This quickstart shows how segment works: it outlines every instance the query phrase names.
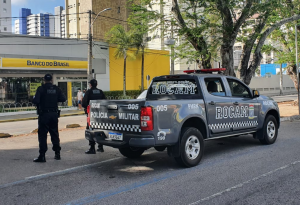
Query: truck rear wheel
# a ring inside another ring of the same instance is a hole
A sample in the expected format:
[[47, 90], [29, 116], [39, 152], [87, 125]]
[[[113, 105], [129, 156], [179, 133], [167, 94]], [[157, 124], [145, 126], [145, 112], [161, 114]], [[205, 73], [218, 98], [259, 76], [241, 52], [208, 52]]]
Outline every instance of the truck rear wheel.
[[182, 130], [181, 140], [180, 145], [180, 155], [179, 157], [175, 157], [176, 162], [182, 166], [188, 167], [192, 167], [198, 165], [203, 155], [204, 149], [204, 142], [203, 137], [201, 133], [198, 129], [191, 127], [187, 127]]
[[261, 143], [267, 145], [272, 144], [276, 141], [278, 133], [278, 124], [276, 118], [272, 115], [268, 115], [266, 118], [263, 128], [263, 137], [260, 139], [259, 139]]
[[124, 148], [119, 148], [120, 153], [124, 156], [128, 158], [137, 158], [141, 156], [145, 150], [146, 149], [140, 148], [130, 147], [126, 147]]

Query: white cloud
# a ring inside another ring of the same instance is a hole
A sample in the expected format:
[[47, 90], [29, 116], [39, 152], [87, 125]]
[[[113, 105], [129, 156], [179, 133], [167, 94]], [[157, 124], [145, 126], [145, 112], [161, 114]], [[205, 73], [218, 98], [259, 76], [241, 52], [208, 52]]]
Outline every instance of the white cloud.
[[27, 5], [28, 1], [29, 0], [12, 0], [12, 5], [21, 5], [22, 6]]

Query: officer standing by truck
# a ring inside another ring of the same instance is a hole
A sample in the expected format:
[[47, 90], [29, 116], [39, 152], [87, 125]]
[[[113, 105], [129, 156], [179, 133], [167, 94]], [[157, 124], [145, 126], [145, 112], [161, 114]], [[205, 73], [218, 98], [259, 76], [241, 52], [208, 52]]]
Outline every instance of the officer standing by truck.
[[[89, 85], [90, 89], [87, 91], [86, 92], [82, 101], [82, 105], [85, 109], [86, 110], [89, 104], [90, 100], [97, 100], [106, 99], [105, 95], [104, 95], [103, 91], [97, 88], [97, 80], [93, 79], [91, 81], [90, 79]], [[84, 153], [89, 154], [96, 154], [95, 148], [95, 144], [97, 144], [93, 141], [89, 141], [90, 149]], [[102, 144], [98, 144], [98, 148], [97, 151], [102, 152], [104, 152], [103, 146]]]
[[60, 146], [60, 142], [58, 128], [58, 119], [60, 114], [60, 110], [58, 110], [58, 102], [66, 102], [66, 97], [62, 93], [62, 92], [58, 86], [52, 84], [52, 77], [49, 73], [44, 76], [44, 84], [38, 88], [34, 97], [33, 102], [37, 107], [37, 112], [39, 116], [38, 119], [38, 128], [39, 150], [39, 157], [32, 160], [35, 162], [46, 162], [45, 155], [48, 148], [47, 145], [47, 133], [49, 132], [51, 136], [51, 139], [53, 146], [52, 150], [56, 153], [54, 159], [59, 160], [61, 159], [60, 154], [61, 147]]

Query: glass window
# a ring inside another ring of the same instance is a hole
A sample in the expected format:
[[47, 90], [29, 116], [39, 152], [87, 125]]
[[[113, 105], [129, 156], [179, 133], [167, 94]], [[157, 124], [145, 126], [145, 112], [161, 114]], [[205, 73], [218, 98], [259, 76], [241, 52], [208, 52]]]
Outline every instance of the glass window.
[[4, 27], [4, 31], [7, 31], [7, 27]]
[[231, 90], [231, 92], [233, 97], [239, 97], [250, 98], [251, 96], [248, 88], [240, 82], [232, 79], [227, 78], [228, 83]]
[[222, 82], [221, 78], [205, 78], [205, 82], [207, 90], [211, 95], [220, 96], [226, 96], [226, 95], [223, 83]]
[[3, 3], [6, 3], [6, 0], [3, 0]]
[[7, 10], [6, 8], [5, 8], [3, 8], [3, 12], [5, 12], [6, 14]]
[[163, 80], [165, 79], [161, 80], [157, 80], [153, 82], [149, 88], [148, 96], [150, 100], [165, 100], [174, 99], [172, 100], [179, 99], [197, 99], [202, 98], [202, 95], [201, 95], [196, 82], [194, 79]]

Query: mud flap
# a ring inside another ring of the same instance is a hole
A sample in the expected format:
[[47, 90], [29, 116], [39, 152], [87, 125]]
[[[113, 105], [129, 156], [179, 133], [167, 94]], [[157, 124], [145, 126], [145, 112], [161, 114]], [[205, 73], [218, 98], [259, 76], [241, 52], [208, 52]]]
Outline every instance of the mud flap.
[[179, 157], [181, 153], [180, 152], [180, 141], [176, 143], [176, 144], [172, 146], [168, 146], [167, 149], [168, 155], [171, 157]]

